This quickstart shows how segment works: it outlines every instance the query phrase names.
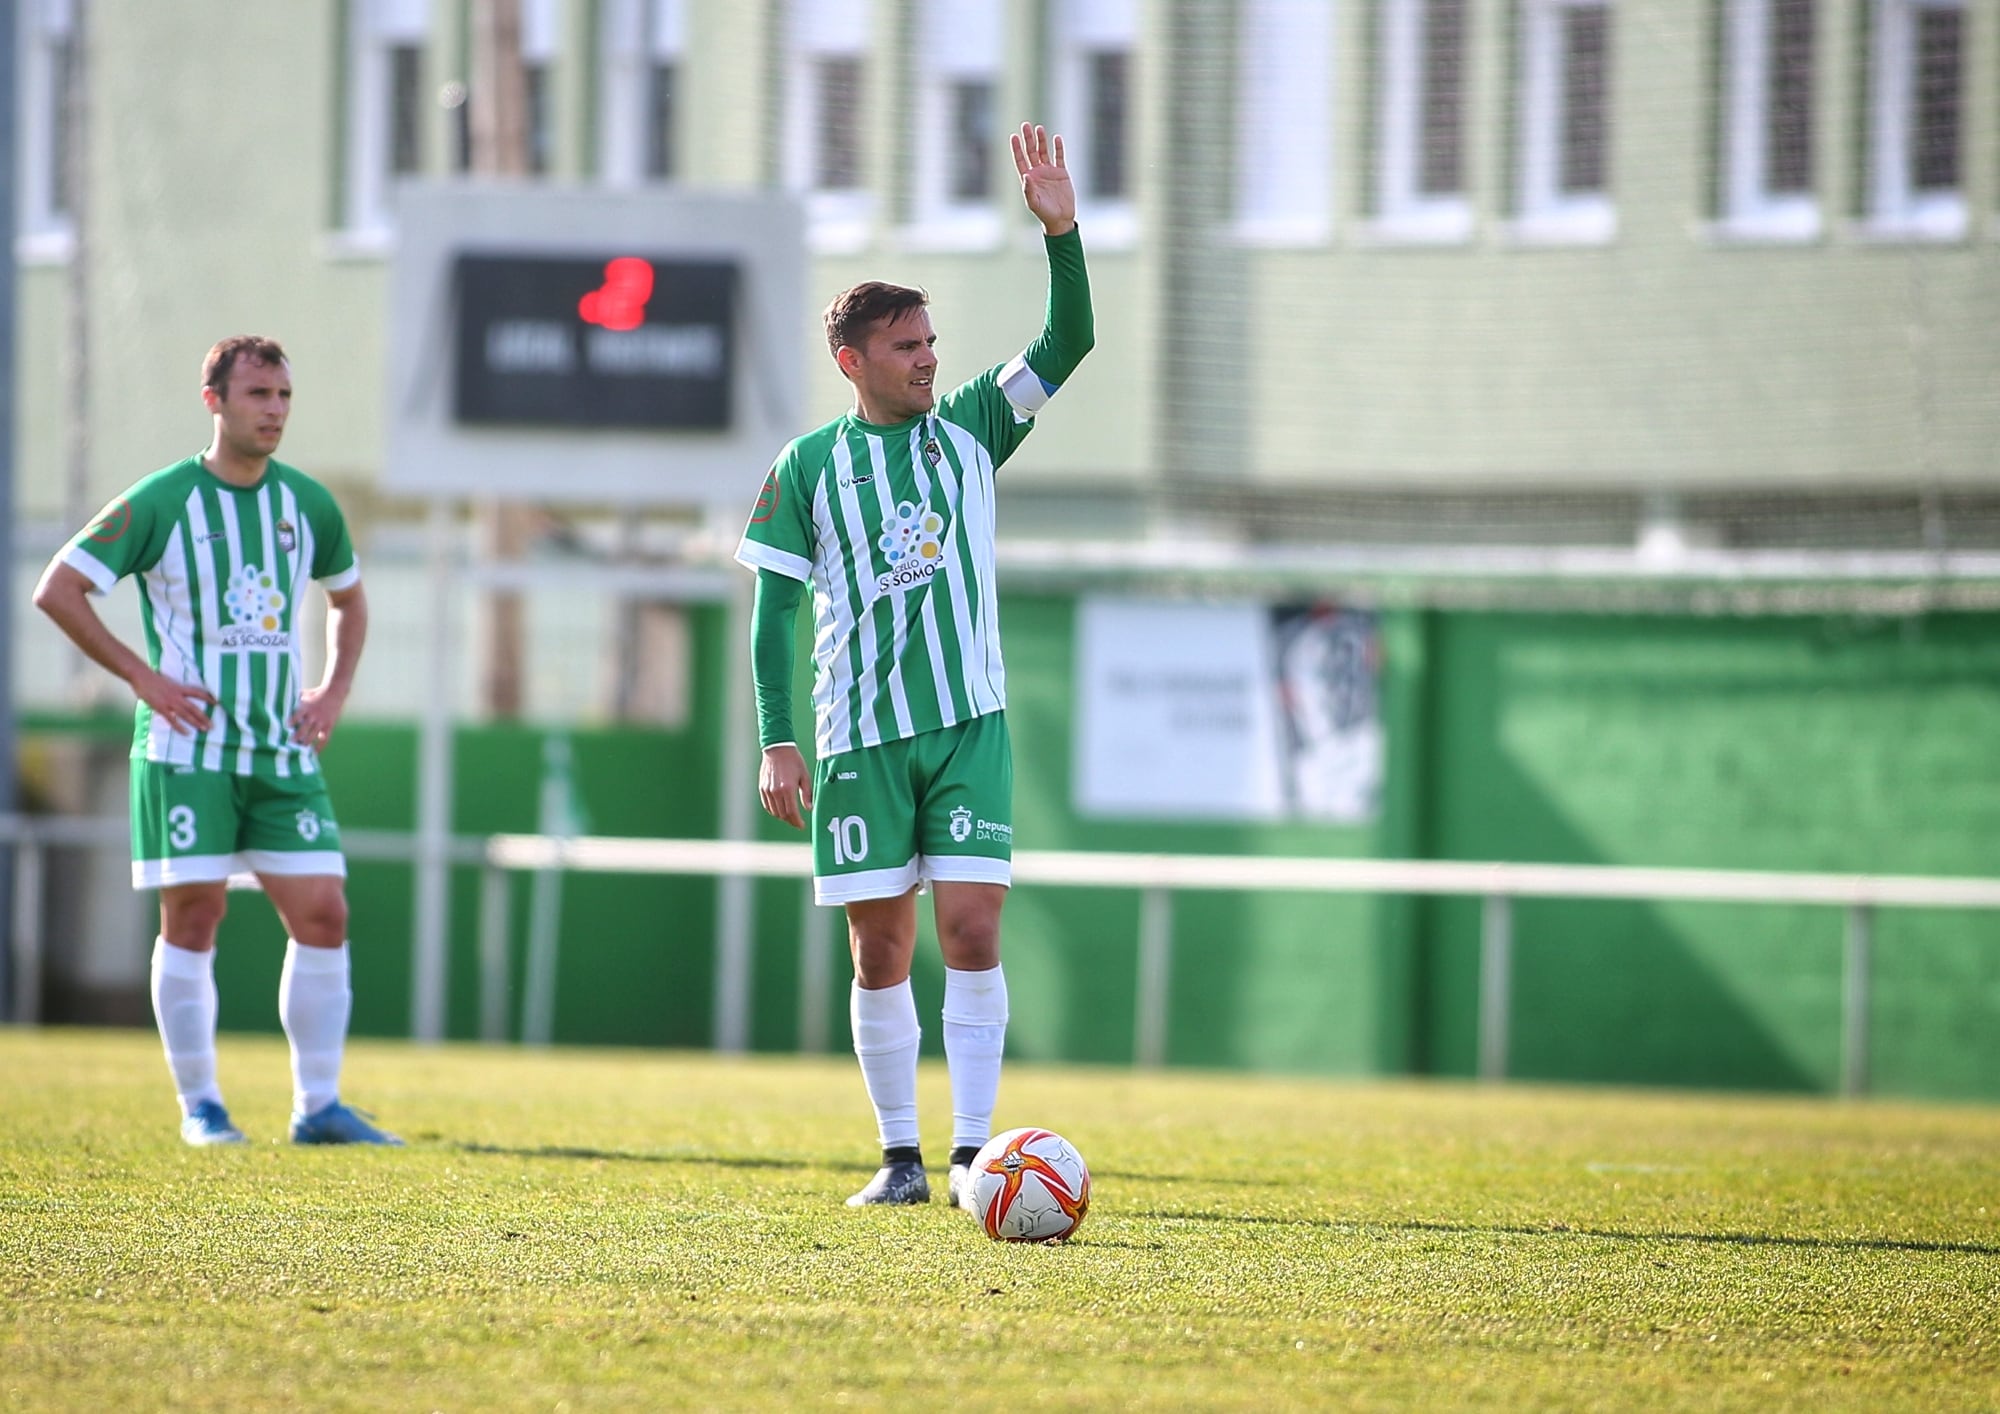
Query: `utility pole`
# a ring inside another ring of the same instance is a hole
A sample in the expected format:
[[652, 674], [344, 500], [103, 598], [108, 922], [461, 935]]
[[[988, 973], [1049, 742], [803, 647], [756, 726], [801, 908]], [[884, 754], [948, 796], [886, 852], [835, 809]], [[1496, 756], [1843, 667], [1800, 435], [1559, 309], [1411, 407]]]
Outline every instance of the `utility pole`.
[[[84, 525], [94, 507], [90, 493], [90, 351], [89, 172], [88, 150], [90, 66], [89, 62], [90, 8], [88, 0], [72, 0], [70, 40], [67, 50], [68, 71], [61, 117], [64, 137], [63, 150], [55, 156], [62, 169], [65, 213], [70, 225], [72, 242], [65, 283], [65, 470], [61, 522], [68, 531]], [[100, 686], [102, 677], [83, 654], [67, 654], [70, 665], [69, 697], [73, 705], [83, 705]], [[12, 225], [6, 235], [11, 243]]]
[[[523, 66], [521, 0], [474, 0], [472, 15], [472, 80], [469, 97], [471, 171], [480, 178], [523, 178], [528, 172], [527, 92]], [[482, 624], [484, 697], [487, 710], [500, 719], [519, 717], [524, 705], [525, 625], [523, 603], [518, 591], [494, 590], [486, 597]], [[477, 513], [483, 557], [493, 563], [519, 560], [526, 549], [528, 512], [520, 503], [493, 498], [479, 503]]]
[[[15, 0], [0, 0], [0, 238], [5, 238], [5, 258], [0, 260], [0, 584], [14, 584], [14, 484], [13, 467], [15, 387], [14, 351], [16, 263], [11, 249], [15, 224], [17, 64], [16, 47], [17, 21]], [[12, 613], [0, 613], [0, 815], [12, 815], [16, 808], [16, 717], [12, 665]], [[0, 1018], [21, 1015], [14, 990], [20, 983], [12, 968], [14, 937], [13, 910], [14, 848], [0, 843]]]

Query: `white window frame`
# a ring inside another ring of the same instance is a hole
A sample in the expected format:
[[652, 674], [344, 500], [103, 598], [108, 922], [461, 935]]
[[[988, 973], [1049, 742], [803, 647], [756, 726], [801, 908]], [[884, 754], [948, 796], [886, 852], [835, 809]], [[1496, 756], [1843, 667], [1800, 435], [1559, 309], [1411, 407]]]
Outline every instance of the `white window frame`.
[[393, 100], [392, 48], [411, 45], [427, 49], [430, 37], [427, 0], [355, 0], [349, 10], [347, 85], [345, 109], [345, 180], [342, 188], [340, 246], [364, 253], [389, 247], [394, 241], [391, 104]]
[[1233, 236], [1244, 245], [1272, 247], [1314, 247], [1329, 242], [1332, 230], [1333, 152], [1334, 0], [1239, 0], [1234, 125]]
[[[1138, 242], [1137, 208], [1130, 195], [1108, 199], [1093, 194], [1088, 67], [1092, 54], [1123, 50], [1135, 76], [1139, 49], [1139, 0], [1054, 0], [1049, 27], [1052, 104], [1056, 121], [1050, 130], [1064, 135], [1066, 161], [1078, 191], [1078, 219], [1094, 249], [1128, 249]], [[1126, 156], [1128, 175], [1137, 175], [1139, 130], [1136, 85], [1128, 89], [1127, 140], [1133, 146]]]
[[[1815, 192], [1772, 192], [1768, 183], [1772, 0], [1731, 0], [1725, 13], [1723, 101], [1718, 234], [1730, 240], [1808, 241], [1818, 238], [1822, 229], [1822, 208]], [[1812, 57], [1816, 109], [1823, 71], [1821, 50], [1816, 44]]]
[[[995, 248], [1004, 241], [1005, 228], [999, 199], [1015, 174], [1005, 144], [1005, 127], [997, 124], [1005, 35], [1003, 7], [991, 0], [924, 0], [917, 17], [914, 51], [915, 126], [910, 221], [898, 237], [910, 249], [974, 251]], [[989, 83], [994, 90], [996, 123], [990, 157], [992, 177], [987, 197], [970, 201], [952, 196], [950, 182], [954, 140], [952, 102], [957, 84], [969, 81]]]
[[[868, 134], [865, 129], [855, 135], [863, 163], [861, 185], [849, 188], [817, 187], [819, 96], [816, 62], [829, 58], [853, 59], [861, 64], [864, 99], [872, 73], [869, 0], [791, 0], [787, 22], [787, 91], [784, 157], [786, 187], [802, 196], [806, 208], [808, 245], [816, 252], [828, 254], [853, 253], [866, 248], [872, 236], [877, 207], [876, 193], [867, 185]], [[868, 105], [864, 102], [857, 120], [865, 121]]]
[[[686, 0], [599, 0], [599, 34], [600, 92], [598, 174], [604, 185], [627, 190], [661, 180], [647, 173], [652, 70], [662, 62], [672, 64], [680, 76], [686, 75]], [[671, 133], [668, 140], [677, 142], [678, 133]]]
[[[1511, 228], [1516, 240], [1536, 244], [1603, 244], [1616, 237], [1616, 206], [1609, 191], [1574, 195], [1560, 189], [1563, 76], [1563, 22], [1571, 10], [1601, 7], [1612, 27], [1613, 46], [1607, 65], [1615, 67], [1617, 26], [1615, 0], [1520, 0], [1521, 66], [1518, 118], [1517, 213]], [[1607, 134], [1615, 146], [1615, 93], [1607, 93], [1606, 102], [1613, 110]]]
[[[1949, 192], [1921, 192], [1914, 189], [1910, 149], [1914, 118], [1917, 17], [1923, 10], [1954, 10], [1961, 13], [1961, 36], [1970, 28], [1971, 17], [1961, 0], [1876, 0], [1870, 46], [1870, 93], [1866, 233], [1887, 239], [1954, 240], [1964, 237], [1969, 225], [1969, 210], [1963, 186]], [[1970, 46], [1962, 43], [1959, 56], [1962, 104], [1959, 131], [1961, 179], [1967, 159], [1966, 109], [1972, 98], [1965, 64]]]
[[[1449, 195], [1425, 194], [1421, 189], [1425, 91], [1425, 0], [1380, 0], [1380, 52], [1378, 130], [1375, 177], [1376, 214], [1371, 233], [1381, 239], [1410, 243], [1449, 244], [1465, 242], [1475, 234], [1475, 215], [1468, 190]], [[1461, 132], [1461, 164], [1470, 163], [1471, 124], [1467, 122]], [[1466, 38], [1469, 42], [1474, 1], [1468, 0]], [[1469, 43], [1465, 54], [1466, 78], [1470, 78]]]
[[16, 204], [15, 254], [18, 260], [31, 263], [62, 263], [74, 253], [74, 225], [69, 213], [57, 209], [60, 167], [67, 155], [56, 148], [64, 128], [58, 108], [65, 96], [56, 68], [60, 44], [72, 36], [75, 15], [70, 0], [20, 0], [16, 35], [19, 90], [17, 99]]
[[[554, 108], [553, 77], [559, 56], [563, 20], [561, 0], [520, 0], [520, 40], [524, 101], [529, 102], [529, 111], [524, 114], [530, 176], [550, 177], [560, 168], [560, 127]], [[539, 72], [543, 107], [540, 116], [546, 121], [546, 131], [540, 134], [535, 131], [536, 112], [531, 101], [535, 85], [529, 82], [530, 71]], [[538, 173], [532, 166], [533, 150], [538, 138], [545, 143], [544, 168]]]

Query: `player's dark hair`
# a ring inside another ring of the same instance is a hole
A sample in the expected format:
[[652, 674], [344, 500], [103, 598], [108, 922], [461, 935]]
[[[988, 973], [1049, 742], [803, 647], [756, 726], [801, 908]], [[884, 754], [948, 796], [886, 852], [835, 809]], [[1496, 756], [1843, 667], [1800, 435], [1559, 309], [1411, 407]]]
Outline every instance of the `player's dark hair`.
[[274, 339], [252, 335], [239, 335], [227, 338], [215, 344], [204, 359], [202, 371], [202, 387], [213, 389], [221, 396], [226, 398], [229, 378], [238, 360], [246, 360], [276, 366], [286, 363], [288, 359], [281, 345]]
[[842, 346], [859, 348], [876, 326], [891, 322], [910, 311], [928, 305], [928, 293], [922, 289], [869, 280], [835, 295], [823, 314], [829, 350], [836, 355]]

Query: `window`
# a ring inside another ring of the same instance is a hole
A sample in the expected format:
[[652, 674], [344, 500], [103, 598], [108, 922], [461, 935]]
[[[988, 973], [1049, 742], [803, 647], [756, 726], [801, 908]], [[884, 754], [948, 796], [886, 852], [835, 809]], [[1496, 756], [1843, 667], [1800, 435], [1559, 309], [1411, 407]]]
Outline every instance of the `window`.
[[998, 204], [1006, 140], [997, 109], [999, 70], [1005, 42], [1001, 7], [988, 0], [929, 0], [921, 9], [915, 54], [916, 129], [910, 239], [919, 245], [974, 249], [998, 243], [1004, 233]]
[[1396, 239], [1454, 241], [1470, 236], [1474, 219], [1467, 193], [1465, 103], [1467, 68], [1467, 0], [1384, 0], [1380, 10], [1378, 138], [1375, 197], [1379, 231]]
[[1815, 40], [1816, 0], [1730, 0], [1725, 13], [1721, 129], [1719, 206], [1724, 234], [1754, 238], [1801, 239], [1815, 237], [1821, 224], [1813, 188]]
[[809, 242], [820, 251], [853, 251], [867, 244], [875, 204], [866, 184], [864, 113], [865, 56], [869, 47], [868, 0], [793, 0], [790, 17], [785, 171], [788, 185], [806, 196]]
[[367, 242], [386, 240], [394, 230], [390, 199], [393, 180], [422, 170], [422, 127], [425, 110], [424, 69], [427, 33], [425, 0], [357, 0], [348, 10], [350, 27], [346, 129], [346, 165], [341, 214], [344, 231]]
[[1330, 232], [1331, 208], [1332, 0], [1241, 0], [1238, 9], [1234, 185], [1235, 235], [1245, 243], [1265, 245], [1310, 245], [1325, 242]]
[[609, 186], [637, 186], [642, 182], [667, 182], [680, 175], [680, 129], [678, 125], [682, 55], [686, 46], [686, 0], [606, 0], [602, 14], [602, 81], [598, 86], [603, 107], [598, 120], [598, 173]]
[[548, 175], [554, 162], [554, 116], [551, 77], [558, 48], [559, 0], [521, 0], [521, 49], [528, 172], [533, 175]]
[[23, 0], [21, 7], [17, 168], [16, 185], [18, 250], [22, 259], [67, 260], [73, 247], [68, 149], [75, 40], [74, 12], [69, 0]]
[[1868, 194], [1870, 225], [1884, 234], [1953, 239], [1966, 231], [1967, 211], [1962, 191], [1964, 11], [1962, 0], [1876, 0], [1870, 62], [1871, 97]]
[[1608, 240], [1616, 230], [1615, 210], [1610, 197], [1610, 78], [1612, 0], [1521, 0], [1519, 15], [1521, 42], [1517, 233], [1526, 241], [1593, 242]]
[[1065, 135], [1066, 159], [1078, 192], [1079, 221], [1090, 225], [1093, 242], [1099, 246], [1129, 244], [1137, 235], [1133, 204], [1135, 167], [1133, 67], [1138, 15], [1137, 0], [1058, 0], [1052, 19], [1055, 130]]

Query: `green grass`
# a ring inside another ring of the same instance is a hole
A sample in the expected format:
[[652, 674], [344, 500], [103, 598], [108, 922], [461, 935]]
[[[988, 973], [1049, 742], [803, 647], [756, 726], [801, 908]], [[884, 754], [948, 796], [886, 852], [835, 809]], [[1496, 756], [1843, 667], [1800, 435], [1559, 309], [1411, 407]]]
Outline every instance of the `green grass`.
[[[853, 1061], [354, 1045], [347, 1093], [413, 1142], [405, 1151], [296, 1150], [280, 1143], [289, 1089], [280, 1041], [226, 1036], [222, 1076], [236, 1119], [259, 1141], [246, 1151], [192, 1151], [178, 1144], [165, 1068], [150, 1033], [0, 1031], [0, 1409], [540, 1409], [1041, 1406], [1060, 1408], [1991, 1409], [2000, 1406], [2000, 1111], [1616, 1092], [1284, 1081], [1011, 1066], [998, 1119], [1061, 1129], [1093, 1163], [1096, 1202], [1077, 1240], [1061, 1248], [993, 1245], [954, 1210], [849, 1211], [838, 1202], [872, 1170], [871, 1126]], [[935, 1158], [948, 1105], [942, 1070], [926, 1068], [921, 1099]]]

